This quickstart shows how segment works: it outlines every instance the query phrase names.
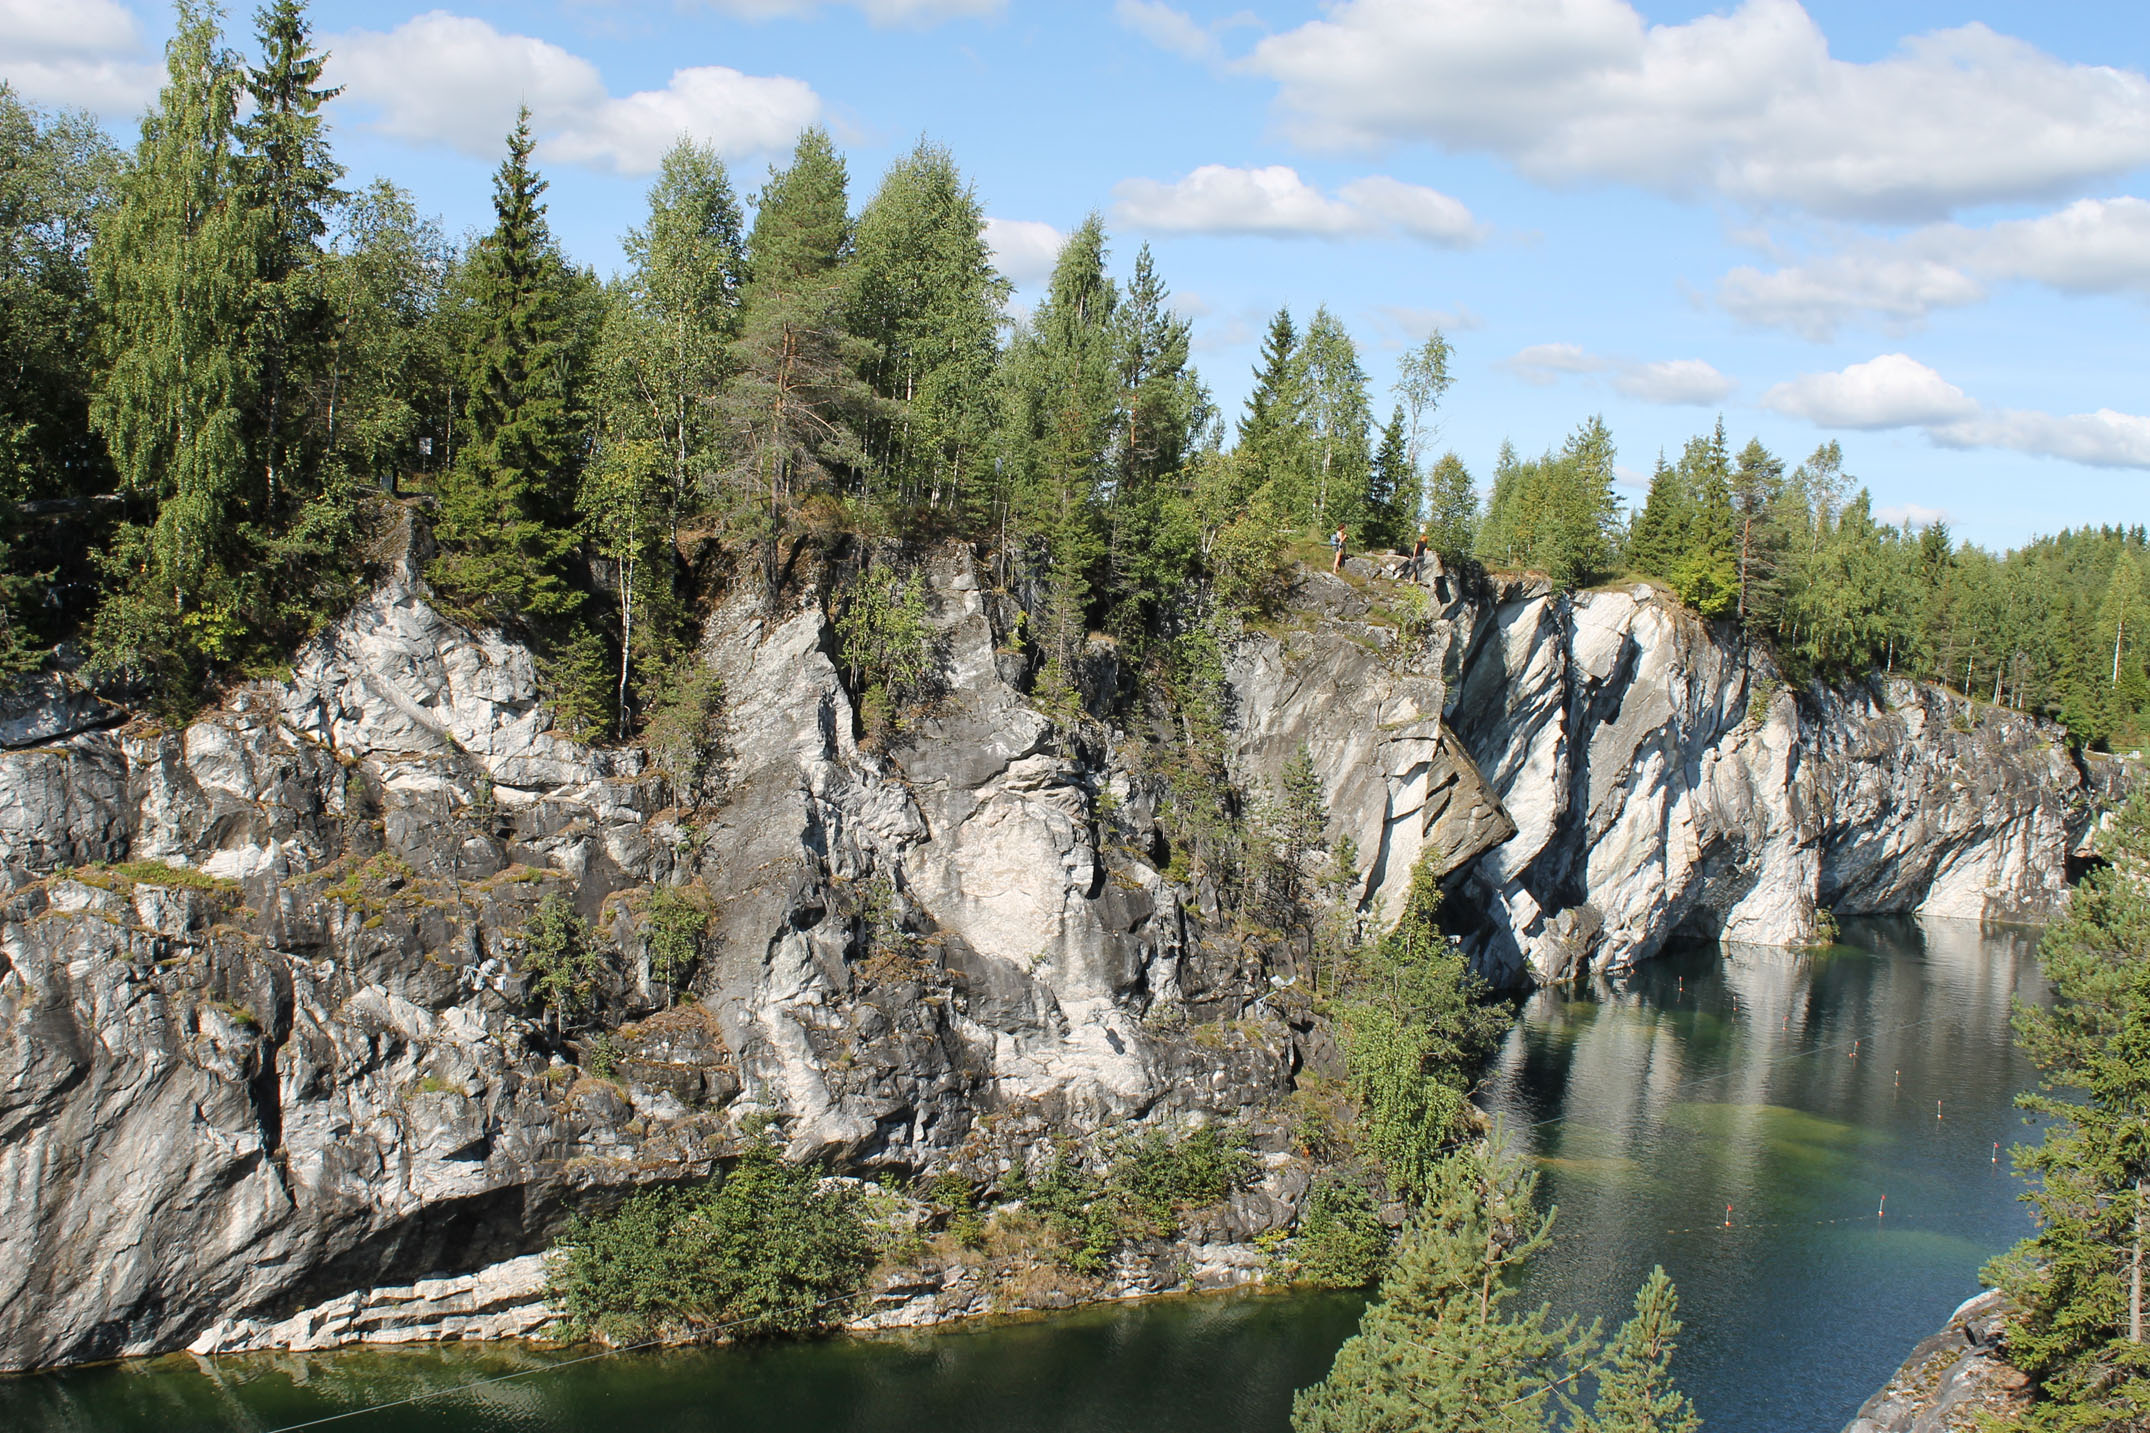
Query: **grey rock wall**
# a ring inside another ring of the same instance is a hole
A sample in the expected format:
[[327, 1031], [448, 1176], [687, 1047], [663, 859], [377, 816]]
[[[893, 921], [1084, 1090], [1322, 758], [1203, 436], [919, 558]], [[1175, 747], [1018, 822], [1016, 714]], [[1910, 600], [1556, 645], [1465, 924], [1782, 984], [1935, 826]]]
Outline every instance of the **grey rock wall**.
[[[1196, 896], [1161, 873], [1158, 786], [1110, 730], [1071, 737], [1027, 702], [972, 555], [952, 546], [925, 555], [945, 694], [884, 744], [864, 743], [813, 592], [771, 610], [742, 595], [711, 611], [696, 658], [723, 678], [727, 727], [719, 793], [697, 809], [676, 809], [640, 750], [586, 748], [553, 729], [528, 650], [443, 617], [407, 554], [371, 596], [296, 657], [289, 680], [251, 685], [182, 730], [128, 722], [76, 694], [9, 716], [25, 742], [0, 751], [0, 1369], [257, 1338], [306, 1310], [371, 1308], [361, 1291], [459, 1276], [539, 1250], [567, 1208], [711, 1171], [766, 1117], [795, 1154], [860, 1172], [962, 1171], [987, 1183], [1075, 1134], [1093, 1154], [1128, 1126], [1244, 1117], [1282, 1149], [1276, 1109], [1309, 1045], [1306, 1005], [1284, 979], [1287, 958], [1204, 922]], [[1261, 784], [1305, 745], [1367, 867], [1360, 898], [1370, 923], [1391, 917], [1414, 863], [1431, 851], [1482, 968], [1500, 977], [1558, 978], [1644, 959], [1682, 928], [1777, 945], [1808, 939], [1819, 908], [2035, 917], [2057, 901], [2081, 811], [2076, 773], [2049, 730], [1900, 683], [1794, 701], [1757, 660], [1643, 589], [1561, 596], [1524, 581], [1479, 588], [1427, 564], [1413, 589], [1355, 564], [1349, 579], [1308, 573], [1288, 622], [1240, 641], [1227, 660], [1236, 775]], [[611, 1075], [550, 1029], [521, 972], [521, 929], [547, 892], [562, 891], [627, 957], [598, 993]], [[679, 992], [650, 981], [634, 911], [654, 883], [699, 885], [715, 909], [700, 970]]]

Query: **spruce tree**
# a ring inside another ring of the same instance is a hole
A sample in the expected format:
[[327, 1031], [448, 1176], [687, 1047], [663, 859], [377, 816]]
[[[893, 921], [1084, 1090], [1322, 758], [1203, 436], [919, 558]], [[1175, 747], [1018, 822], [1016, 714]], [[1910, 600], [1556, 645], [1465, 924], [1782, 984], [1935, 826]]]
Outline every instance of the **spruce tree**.
[[1422, 498], [1417, 474], [1410, 461], [1404, 409], [1398, 404], [1383, 429], [1372, 462], [1362, 540], [1364, 546], [1407, 550], [1415, 535]]
[[1141, 646], [1161, 609], [1177, 600], [1185, 575], [1194, 567], [1200, 545], [1199, 518], [1188, 509], [1180, 476], [1201, 441], [1201, 429], [1211, 416], [1208, 398], [1190, 364], [1191, 324], [1171, 310], [1169, 292], [1146, 245], [1140, 249], [1116, 318], [1120, 432], [1112, 462], [1108, 511], [1108, 630], [1133, 650]]
[[1669, 582], [1684, 550], [1693, 507], [1684, 477], [1660, 454], [1643, 506], [1629, 529], [1625, 550], [1625, 563], [1634, 572]]
[[1304, 465], [1305, 412], [1306, 398], [1300, 356], [1300, 337], [1288, 310], [1281, 307], [1271, 320], [1264, 337], [1254, 385], [1238, 427], [1238, 453], [1248, 470], [1244, 480], [1249, 491], [1268, 488], [1279, 505], [1288, 505], [1287, 491]]
[[1678, 558], [1668, 576], [1682, 600], [1706, 617], [1721, 617], [1736, 610], [1740, 595], [1739, 526], [1732, 499], [1731, 468], [1721, 418], [1712, 434], [1691, 439], [1680, 461], [1680, 476], [1690, 500]]
[[564, 615], [575, 604], [562, 567], [574, 535], [581, 350], [576, 277], [553, 243], [541, 198], [547, 184], [528, 163], [534, 144], [526, 108], [508, 137], [508, 153], [494, 177], [495, 227], [478, 245], [465, 267], [466, 345], [459, 359], [465, 396], [462, 447], [442, 483], [439, 535], [444, 550], [431, 566], [430, 577], [452, 598], [485, 619], [541, 622]]
[[247, 72], [246, 87], [255, 111], [238, 129], [240, 178], [247, 202], [256, 210], [261, 248], [254, 316], [248, 337], [256, 391], [252, 444], [261, 472], [260, 512], [273, 523], [286, 507], [316, 495], [322, 434], [307, 412], [309, 391], [325, 367], [331, 326], [320, 265], [330, 211], [348, 197], [336, 187], [344, 171], [330, 155], [322, 106], [342, 89], [318, 87], [327, 56], [313, 51], [309, 24], [300, 0], [274, 0], [255, 17], [263, 63]]
[[255, 463], [247, 437], [258, 393], [243, 345], [232, 340], [251, 325], [262, 248], [257, 211], [245, 201], [231, 147], [243, 73], [221, 43], [213, 9], [181, 0], [167, 51], [167, 79], [157, 104], [142, 120], [140, 143], [92, 249], [92, 271], [103, 324], [103, 375], [90, 405], [90, 424], [103, 439], [131, 507], [107, 561], [118, 588], [99, 613], [94, 643], [100, 664], [143, 672], [174, 698], [189, 695], [215, 666], [240, 657], [248, 634], [242, 589], [251, 564], [239, 530], [246, 519]]

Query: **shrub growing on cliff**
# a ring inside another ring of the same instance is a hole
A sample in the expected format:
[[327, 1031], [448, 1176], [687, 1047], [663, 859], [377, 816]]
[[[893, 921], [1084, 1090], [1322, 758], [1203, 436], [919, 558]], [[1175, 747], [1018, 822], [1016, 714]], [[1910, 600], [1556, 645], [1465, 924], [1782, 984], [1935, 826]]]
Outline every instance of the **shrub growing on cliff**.
[[1438, 919], [1441, 900], [1437, 853], [1428, 850], [1414, 866], [1402, 914], [1394, 928], [1353, 963], [1346, 980], [1342, 1011], [1352, 1095], [1358, 1104], [1361, 1146], [1385, 1168], [1392, 1188], [1413, 1201], [1424, 1199], [1443, 1151], [1460, 1135], [1468, 1118], [1467, 1093], [1474, 1074], [1505, 1034], [1510, 1018], [1441, 932]]
[[1381, 1275], [1389, 1245], [1389, 1234], [1379, 1220], [1373, 1200], [1365, 1185], [1356, 1179], [1324, 1175], [1310, 1193], [1290, 1249], [1292, 1282], [1332, 1288], [1361, 1288], [1372, 1284]]
[[873, 1262], [872, 1245], [851, 1190], [823, 1188], [814, 1169], [785, 1162], [769, 1144], [755, 1144], [725, 1177], [694, 1188], [646, 1191], [632, 1196], [609, 1214], [578, 1214], [570, 1219], [552, 1252], [549, 1297], [574, 1329], [619, 1345], [658, 1338], [745, 1337], [813, 1332], [832, 1323]]
[[556, 891], [544, 897], [521, 933], [522, 955], [520, 966], [529, 983], [531, 998], [551, 1016], [556, 1034], [584, 1016], [592, 1007], [605, 954], [567, 896]]
[[2018, 1307], [2007, 1334], [2008, 1357], [2039, 1383], [2041, 1403], [2025, 1421], [2035, 1428], [2106, 1428], [2150, 1413], [2150, 1146], [2150, 798], [2136, 797], [2102, 837], [2101, 852], [2110, 864], [2079, 884], [2065, 917], [2047, 932], [2040, 951], [2056, 997], [2052, 1008], [2017, 1007], [2017, 1036], [2042, 1073], [2040, 1090], [2018, 1097], [2023, 1107], [2050, 1120], [2042, 1144], [2018, 1154], [2018, 1166], [2038, 1180], [2025, 1197], [2037, 1212], [2040, 1230], [1986, 1270]]

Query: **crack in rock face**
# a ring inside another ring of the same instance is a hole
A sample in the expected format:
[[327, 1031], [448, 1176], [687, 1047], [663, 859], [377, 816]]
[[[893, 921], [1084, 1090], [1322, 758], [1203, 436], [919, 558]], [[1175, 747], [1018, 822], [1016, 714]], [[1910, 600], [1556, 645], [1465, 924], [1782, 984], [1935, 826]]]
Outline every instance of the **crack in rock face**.
[[[569, 1210], [715, 1171], [769, 1121], [793, 1155], [859, 1175], [955, 1172], [984, 1184], [1050, 1159], [1058, 1139], [1227, 1118], [1254, 1123], [1269, 1172], [1206, 1237], [1222, 1248], [1291, 1221], [1307, 1181], [1277, 1112], [1319, 1036], [1286, 949], [1228, 928], [1209, 893], [1167, 876], [1164, 788], [1129, 733], [1098, 722], [1072, 737], [1032, 705], [1000, 640], [1014, 613], [962, 546], [919, 552], [943, 689], [896, 732], [865, 742], [818, 595], [732, 596], [708, 613], [696, 654], [724, 690], [721, 790], [684, 810], [642, 749], [586, 747], [555, 729], [528, 649], [442, 615], [408, 545], [376, 590], [295, 657], [288, 680], [252, 684], [181, 730], [128, 721], [65, 684], [12, 699], [0, 782], [0, 1368], [328, 1335], [395, 1304], [410, 1328], [505, 1328], [516, 1322], [480, 1271], [527, 1268]], [[2031, 918], [2054, 909], [2084, 819], [2079, 777], [2052, 729], [1903, 682], [1790, 695], [1759, 658], [1642, 588], [1563, 596], [1531, 582], [1475, 583], [1426, 563], [1415, 620], [1375, 605], [1407, 589], [1363, 566], [1306, 575], [1285, 631], [1244, 635], [1226, 657], [1232, 777], [1257, 791], [1304, 748], [1365, 868], [1352, 896], [1370, 929], [1394, 919], [1414, 868], [1431, 860], [1474, 962], [1497, 980], [1562, 979], [1644, 960], [1679, 930], [1780, 945], [1810, 939], [1821, 908]], [[529, 924], [557, 894], [614, 950], [576, 1025], [555, 1015], [529, 977]], [[709, 911], [699, 967], [677, 990], [652, 977], [643, 911], [654, 886], [697, 892]]]

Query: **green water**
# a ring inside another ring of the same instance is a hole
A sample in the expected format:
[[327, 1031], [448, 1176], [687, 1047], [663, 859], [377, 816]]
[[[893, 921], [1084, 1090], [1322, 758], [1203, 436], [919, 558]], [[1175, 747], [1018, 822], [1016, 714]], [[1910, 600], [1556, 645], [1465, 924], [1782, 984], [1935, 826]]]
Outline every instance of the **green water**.
[[[1678, 1282], [1689, 1328], [1682, 1379], [1719, 1433], [1834, 1433], [1914, 1344], [1976, 1288], [1977, 1266], [2028, 1228], [2007, 1165], [2007, 1145], [2026, 1134], [2009, 1101], [2029, 1073], [2008, 1044], [2008, 998], [2038, 995], [2030, 935], [1937, 924], [1857, 923], [1837, 949], [1808, 959], [1768, 951], [1690, 951], [1653, 964], [1618, 987], [1534, 996], [1482, 1094], [1512, 1137], [1543, 1162], [1545, 1195], [1561, 1206], [1556, 1240], [1534, 1275], [1534, 1293], [1585, 1316], [1618, 1317], [1649, 1265], [1662, 1261]], [[1356, 1318], [1356, 1298], [1326, 1295], [1177, 1299], [927, 1335], [597, 1358], [500, 1346], [197, 1360], [179, 1357], [0, 1381], [0, 1429], [100, 1433], [275, 1430], [308, 1424], [349, 1433], [426, 1430], [460, 1433], [712, 1433], [767, 1429], [796, 1433], [1199, 1433], [1286, 1428], [1291, 1390], [1319, 1377]]]

